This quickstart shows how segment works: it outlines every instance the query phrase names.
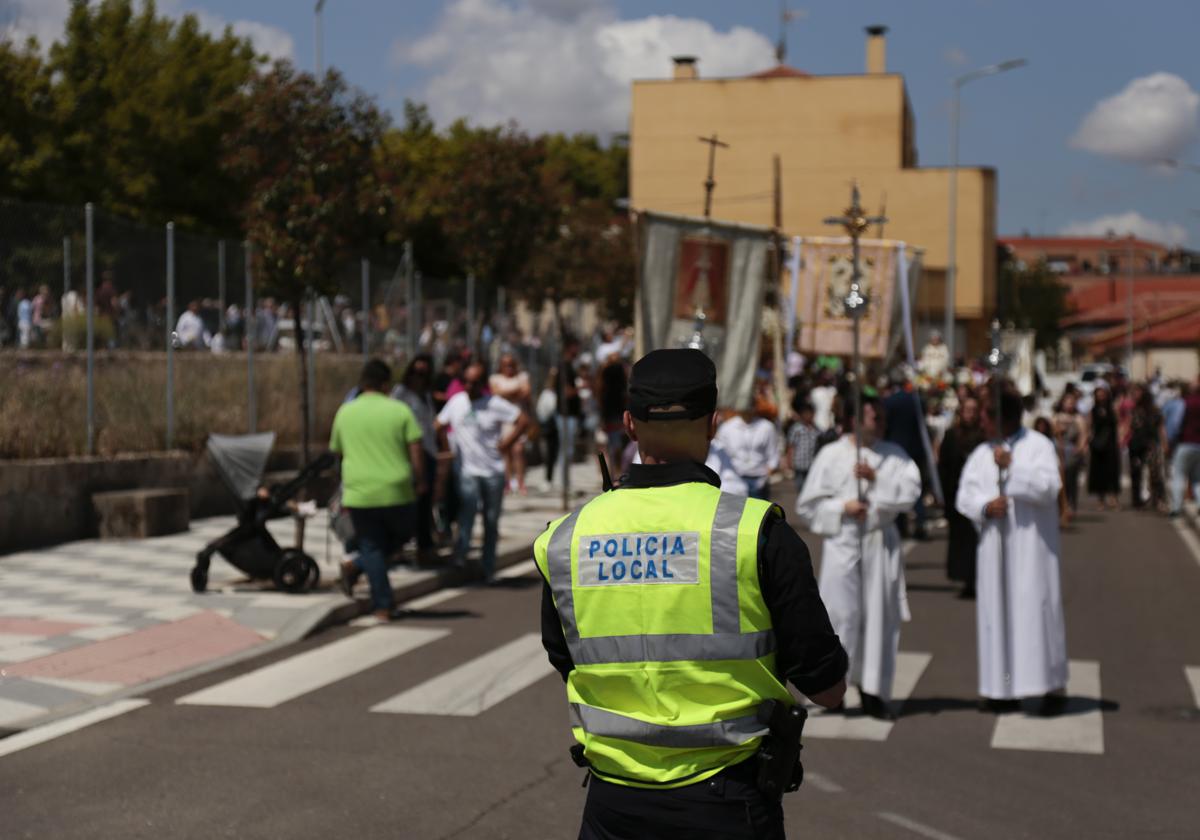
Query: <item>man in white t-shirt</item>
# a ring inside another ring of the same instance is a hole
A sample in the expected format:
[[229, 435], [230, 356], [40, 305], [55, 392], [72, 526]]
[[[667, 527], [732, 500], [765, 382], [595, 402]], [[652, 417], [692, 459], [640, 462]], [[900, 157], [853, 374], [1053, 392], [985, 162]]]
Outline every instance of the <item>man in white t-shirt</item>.
[[456, 477], [460, 499], [458, 530], [454, 556], [456, 565], [465, 565], [476, 513], [482, 506], [484, 522], [484, 538], [481, 562], [485, 579], [490, 583], [494, 575], [499, 520], [505, 484], [504, 454], [525, 432], [529, 424], [528, 417], [518, 408], [503, 398], [485, 393], [486, 373], [483, 364], [476, 362], [468, 366], [462, 376], [465, 389], [449, 399], [436, 418], [439, 431], [452, 429]]
[[779, 467], [780, 453], [778, 434], [773, 423], [748, 411], [744, 411], [729, 418], [718, 428], [715, 439], [728, 454], [735, 472], [745, 483], [748, 495], [752, 498], [765, 499], [769, 498], [769, 477]]

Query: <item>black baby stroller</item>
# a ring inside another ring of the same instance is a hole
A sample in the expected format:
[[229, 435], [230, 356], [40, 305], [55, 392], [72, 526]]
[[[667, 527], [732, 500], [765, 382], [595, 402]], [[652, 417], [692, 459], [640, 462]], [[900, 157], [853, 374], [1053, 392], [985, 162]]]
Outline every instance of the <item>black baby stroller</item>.
[[319, 569], [315, 560], [303, 551], [302, 546], [282, 549], [267, 529], [266, 521], [290, 515], [289, 502], [310, 481], [336, 461], [332, 453], [325, 453], [302, 468], [294, 479], [260, 492], [263, 473], [275, 439], [274, 432], [240, 436], [210, 435], [206, 448], [218, 473], [238, 503], [238, 525], [199, 552], [191, 576], [192, 589], [198, 593], [206, 590], [211, 556], [217, 552], [239, 570], [256, 580], [272, 580], [278, 589], [289, 592], [304, 592], [313, 589], [319, 581]]

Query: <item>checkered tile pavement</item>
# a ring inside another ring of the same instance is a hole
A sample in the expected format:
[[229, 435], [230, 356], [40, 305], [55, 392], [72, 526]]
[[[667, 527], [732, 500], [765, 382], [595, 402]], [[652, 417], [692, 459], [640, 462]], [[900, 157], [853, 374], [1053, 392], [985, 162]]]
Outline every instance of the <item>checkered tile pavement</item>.
[[[349, 602], [335, 587], [342, 548], [329, 531], [326, 511], [306, 521], [305, 548], [321, 566], [322, 584], [317, 591], [299, 596], [274, 592], [269, 582], [252, 582], [217, 555], [211, 561], [208, 593], [193, 594], [188, 577], [198, 551], [235, 525], [232, 516], [193, 521], [189, 532], [144, 540], [111, 541], [89, 540], [0, 557], [0, 730], [20, 728], [48, 713], [90, 705], [95, 699], [204, 665], [259, 646], [302, 638], [330, 613]], [[560, 515], [560, 496], [548, 492], [506, 496], [499, 551], [502, 555], [527, 549], [549, 520]], [[389, 574], [399, 597], [414, 586], [430, 587], [437, 571], [399, 566]], [[579, 464], [571, 472], [577, 503], [600, 488], [594, 466]], [[281, 546], [295, 545], [295, 522], [285, 518], [268, 524]], [[365, 580], [355, 596], [366, 597]], [[476, 542], [482, 525], [477, 521]]]

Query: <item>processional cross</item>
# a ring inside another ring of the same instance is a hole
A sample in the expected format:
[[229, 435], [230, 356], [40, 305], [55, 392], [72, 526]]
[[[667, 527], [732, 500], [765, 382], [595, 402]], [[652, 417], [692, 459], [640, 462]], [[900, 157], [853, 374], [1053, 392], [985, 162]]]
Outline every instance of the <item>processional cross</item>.
[[[711, 305], [711, 281], [710, 274], [712, 263], [709, 245], [709, 231], [706, 230], [702, 252], [696, 264], [697, 274], [692, 284], [692, 301], [695, 307], [693, 336], [684, 343], [685, 347], [704, 350], [706, 345], [702, 334], [707, 317], [705, 307]], [[709, 137], [699, 137], [698, 140], [709, 145], [707, 176], [705, 182], [704, 218], [707, 222], [711, 217], [712, 196], [716, 185], [715, 176], [715, 156], [717, 148], [729, 148], [729, 144], [719, 140], [715, 132]]]
[[[852, 182], [852, 203], [844, 212], [842, 216], [825, 218], [824, 224], [842, 226], [851, 239], [852, 255], [852, 269], [850, 289], [842, 301], [844, 310], [851, 319], [853, 327], [853, 356], [852, 367], [854, 378], [856, 469], [861, 460], [862, 390], [862, 376], [860, 356], [860, 322], [870, 302], [862, 290], [861, 279], [859, 238], [873, 224], [883, 225], [888, 221], [883, 215], [871, 217], [867, 216], [867, 212], [861, 205], [857, 182]], [[859, 501], [865, 501], [864, 487], [861, 479], [856, 479]], [[859, 525], [859, 558], [862, 559], [863, 527]]]

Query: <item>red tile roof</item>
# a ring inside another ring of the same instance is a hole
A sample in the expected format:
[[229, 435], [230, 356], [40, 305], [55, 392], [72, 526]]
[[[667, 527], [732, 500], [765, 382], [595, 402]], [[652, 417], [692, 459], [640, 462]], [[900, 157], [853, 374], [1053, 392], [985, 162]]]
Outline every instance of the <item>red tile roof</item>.
[[[1119, 273], [1110, 275], [1074, 275], [1061, 278], [1069, 290], [1067, 300], [1069, 307], [1078, 313], [1125, 300], [1127, 276]], [[1134, 275], [1133, 282], [1135, 299], [1148, 295], [1160, 295], [1177, 294], [1200, 295], [1200, 275]]]
[[[1139, 294], [1136, 287], [1133, 304], [1135, 321], [1154, 318], [1180, 308], [1200, 305], [1200, 283], [1195, 292], [1158, 293], [1152, 292]], [[1128, 303], [1122, 288], [1117, 300], [1076, 312], [1059, 320], [1059, 327], [1068, 328], [1077, 326], [1125, 323], [1128, 316]]]
[[[1133, 340], [1134, 346], [1200, 346], [1200, 301], [1194, 304], [1181, 306], [1140, 322], [1135, 318]], [[1123, 347], [1127, 340], [1127, 327], [1123, 324], [1096, 333], [1087, 341], [1093, 353]]]

